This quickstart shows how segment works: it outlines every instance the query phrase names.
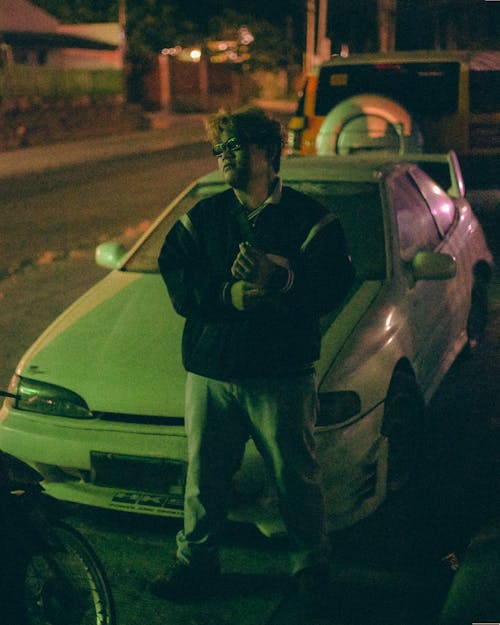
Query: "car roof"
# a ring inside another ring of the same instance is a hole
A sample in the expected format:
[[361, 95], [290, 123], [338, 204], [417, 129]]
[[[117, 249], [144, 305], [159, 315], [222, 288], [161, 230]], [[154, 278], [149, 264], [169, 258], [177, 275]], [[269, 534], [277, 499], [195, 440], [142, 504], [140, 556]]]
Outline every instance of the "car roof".
[[489, 70], [500, 69], [500, 50], [414, 50], [412, 51], [373, 52], [365, 53], [355, 53], [348, 56], [334, 56], [330, 59], [318, 65], [313, 69], [313, 73], [318, 74], [321, 68], [342, 65], [381, 64], [420, 62], [467, 62], [473, 70]]
[[[291, 181], [298, 182], [334, 180], [346, 182], [376, 182], [395, 167], [407, 162], [420, 164], [426, 162], [449, 164], [449, 154], [426, 154], [418, 153], [401, 155], [382, 152], [376, 155], [336, 156], [301, 155], [282, 158], [280, 175], [284, 181]], [[223, 176], [221, 172], [216, 170], [200, 178], [198, 182], [208, 184], [223, 183]]]

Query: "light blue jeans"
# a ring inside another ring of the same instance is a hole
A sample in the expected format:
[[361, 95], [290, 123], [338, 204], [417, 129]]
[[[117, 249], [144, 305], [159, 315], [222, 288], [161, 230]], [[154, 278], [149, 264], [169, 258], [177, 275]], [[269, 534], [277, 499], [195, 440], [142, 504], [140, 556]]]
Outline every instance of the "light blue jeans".
[[187, 378], [185, 419], [188, 442], [188, 468], [184, 508], [184, 528], [177, 536], [177, 557], [186, 564], [193, 566], [210, 566], [218, 561], [218, 545], [220, 532], [226, 517], [231, 481], [241, 462], [247, 439], [251, 436], [276, 482], [282, 516], [287, 529], [291, 547], [292, 573], [306, 567], [324, 563], [329, 557], [320, 469], [315, 455], [314, 428], [317, 411], [315, 374], [304, 374], [281, 378], [249, 379], [236, 382], [222, 382], [189, 373]]

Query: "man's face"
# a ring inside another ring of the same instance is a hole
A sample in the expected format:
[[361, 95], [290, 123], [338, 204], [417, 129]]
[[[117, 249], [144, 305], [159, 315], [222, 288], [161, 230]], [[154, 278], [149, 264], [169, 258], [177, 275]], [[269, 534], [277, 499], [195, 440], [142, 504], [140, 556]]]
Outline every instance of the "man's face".
[[[250, 181], [263, 175], [267, 176], [270, 167], [265, 150], [258, 147], [254, 144], [250, 144], [240, 143], [238, 139], [231, 130], [226, 130], [221, 134], [220, 143], [226, 147], [218, 157], [218, 164], [224, 175], [225, 181], [232, 187], [243, 191], [247, 190]], [[237, 149], [230, 149], [231, 141], [228, 147], [226, 144], [230, 139], [236, 139], [240, 147]]]

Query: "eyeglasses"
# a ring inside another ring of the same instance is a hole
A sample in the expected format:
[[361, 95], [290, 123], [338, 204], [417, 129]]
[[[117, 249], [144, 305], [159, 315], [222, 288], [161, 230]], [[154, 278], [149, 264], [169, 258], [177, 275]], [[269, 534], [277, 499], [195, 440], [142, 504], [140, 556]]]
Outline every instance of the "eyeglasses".
[[237, 151], [243, 147], [241, 141], [235, 137], [230, 137], [226, 142], [220, 143], [213, 145], [212, 150], [214, 156], [220, 156], [227, 150], [231, 152]]

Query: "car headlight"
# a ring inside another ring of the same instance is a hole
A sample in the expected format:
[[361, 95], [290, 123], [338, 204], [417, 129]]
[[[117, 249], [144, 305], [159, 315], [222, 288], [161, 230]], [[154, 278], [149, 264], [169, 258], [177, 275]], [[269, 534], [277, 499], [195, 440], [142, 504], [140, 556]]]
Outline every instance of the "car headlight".
[[52, 415], [81, 419], [90, 419], [94, 417], [87, 404], [83, 398], [76, 393], [62, 387], [31, 379], [19, 377], [15, 393], [17, 396], [15, 403], [16, 408], [20, 410], [35, 412]]

